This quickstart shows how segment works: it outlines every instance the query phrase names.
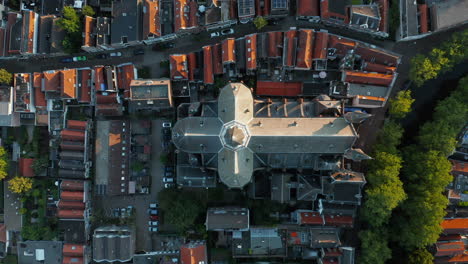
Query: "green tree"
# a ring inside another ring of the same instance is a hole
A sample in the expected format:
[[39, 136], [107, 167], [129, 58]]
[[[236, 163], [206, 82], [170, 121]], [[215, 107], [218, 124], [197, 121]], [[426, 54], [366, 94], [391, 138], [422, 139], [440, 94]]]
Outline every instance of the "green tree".
[[395, 98], [390, 100], [390, 104], [389, 111], [390, 116], [399, 119], [403, 118], [411, 111], [411, 107], [415, 100], [411, 96], [411, 92], [412, 91], [409, 90], [405, 91], [400, 91]]
[[9, 85], [11, 84], [13, 79], [13, 75], [6, 70], [7, 69], [0, 68], [0, 84], [4, 84]]
[[253, 22], [254, 22], [254, 24], [257, 29], [258, 30], [262, 29], [264, 27], [268, 24], [268, 21], [263, 17], [259, 16], [255, 18]]
[[9, 165], [9, 161], [8, 156], [6, 150], [2, 147], [0, 147], [0, 180], [1, 180], [5, 179], [8, 174]]
[[33, 183], [33, 179], [29, 178], [16, 176], [8, 182], [8, 188], [14, 193], [22, 194], [27, 192], [30, 190], [31, 190]]
[[384, 126], [378, 134], [376, 142], [373, 148], [373, 153], [381, 152], [385, 152], [391, 154], [399, 154], [398, 146], [400, 145], [402, 136], [404, 131], [400, 124], [392, 120], [390, 120], [385, 122]]
[[49, 164], [49, 161], [47, 157], [42, 157], [38, 159], [35, 159], [32, 165], [31, 166], [35, 174], [36, 175], [40, 175], [44, 173], [47, 169]]
[[408, 263], [411, 264], [432, 264], [434, 259], [433, 255], [428, 251], [424, 248], [425, 249], [418, 249], [414, 251], [410, 254]]
[[93, 17], [95, 14], [95, 13], [94, 9], [90, 6], [89, 5], [85, 5], [82, 9], [82, 15], [87, 16]]
[[361, 241], [361, 252], [360, 259], [359, 263], [368, 264], [383, 264], [391, 258], [391, 251], [388, 245], [388, 240], [387, 231], [384, 229], [372, 231], [368, 230], [362, 231], [358, 234]]
[[428, 58], [418, 53], [416, 56], [411, 59], [411, 64], [410, 68], [409, 77], [417, 86], [421, 86], [425, 81], [436, 78], [439, 73], [441, 69], [441, 65], [435, 64]]
[[65, 30], [68, 33], [73, 33], [80, 32], [81, 35], [81, 24], [80, 19], [75, 9], [71, 6], [65, 6], [63, 9], [63, 17], [58, 20], [57, 22], [58, 26]]

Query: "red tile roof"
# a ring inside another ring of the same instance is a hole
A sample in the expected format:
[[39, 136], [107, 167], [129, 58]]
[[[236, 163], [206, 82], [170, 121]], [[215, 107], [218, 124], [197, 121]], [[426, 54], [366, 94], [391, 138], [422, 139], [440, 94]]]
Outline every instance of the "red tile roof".
[[6, 49], [7, 43], [5, 42], [7, 29], [5, 28], [0, 28], [0, 56], [6, 56], [7, 49], [6, 51]]
[[83, 201], [84, 199], [84, 192], [80, 191], [62, 191], [60, 195], [60, 198], [64, 200], [73, 201]]
[[101, 93], [96, 93], [96, 103], [99, 104], [114, 104], [118, 102], [117, 99], [117, 93], [110, 92], [106, 92], [107, 95], [105, 95]]
[[175, 53], [174, 55], [170, 55], [170, 63], [171, 79], [176, 80], [186, 80], [188, 79], [187, 60], [187, 56], [184, 54], [176, 55]]
[[322, 225], [324, 224], [324, 220], [320, 213], [316, 212], [301, 212], [300, 215], [300, 223], [298, 224], [315, 225]]
[[63, 257], [63, 259], [62, 264], [83, 264], [84, 262], [83, 258], [81, 257]]
[[452, 219], [444, 219], [444, 220], [441, 224], [442, 229], [444, 234], [467, 234], [468, 232], [468, 218], [454, 218]]
[[283, 55], [283, 65], [287, 67], [294, 67], [295, 65], [296, 60], [295, 60], [297, 45], [298, 40], [297, 37], [297, 31], [295, 30], [290, 30], [286, 32], [285, 31], [284, 39], [284, 43], [283, 48], [284, 46]]
[[364, 65], [363, 70], [369, 72], [375, 72], [387, 74], [392, 74], [395, 72], [396, 68], [397, 67], [387, 66], [382, 64], [378, 64], [369, 62], [365, 62]]
[[62, 140], [77, 141], [84, 141], [85, 133], [82, 131], [76, 131], [67, 129], [63, 129], [61, 132], [61, 136]]
[[84, 147], [83, 142], [69, 141], [62, 141], [60, 145], [60, 148], [63, 150], [73, 150], [84, 151], [85, 148]]
[[94, 77], [95, 89], [96, 91], [107, 90], [103, 87], [100, 87], [105, 83], [104, 80], [104, 67], [100, 66], [96, 66], [95, 68], [94, 66], [94, 71], [95, 79]]
[[297, 96], [302, 93], [302, 83], [300, 82], [278, 82], [262, 81], [258, 81], [257, 83], [256, 94], [258, 95], [281, 96]]
[[397, 66], [399, 60], [398, 56], [387, 53], [384, 51], [379, 50], [368, 47], [360, 46], [358, 46], [355, 51], [356, 54], [361, 56], [361, 58], [365, 60], [374, 63], [383, 64], [391, 66]]
[[461, 240], [462, 236], [459, 234], [446, 235], [442, 234], [439, 238], [438, 241], [457, 241]]
[[321, 0], [320, 3], [320, 14], [321, 18], [325, 18], [325, 19], [330, 17], [328, 10], [328, 0]]
[[181, 246], [180, 251], [180, 258], [181, 264], [193, 264], [208, 263], [207, 259], [206, 246], [207, 245], [201, 244], [199, 245], [185, 245]]
[[61, 90], [61, 94], [62, 98], [76, 98], [76, 69], [65, 69], [67, 70], [62, 70], [60, 71], [61, 75], [60, 81]]
[[343, 254], [343, 252], [338, 248], [326, 248], [328, 249], [324, 249], [324, 256], [327, 257], [335, 257], [342, 256]]
[[58, 208], [61, 209], [65, 209], [72, 210], [74, 209], [79, 210], [83, 210], [85, 209], [85, 205], [83, 202], [79, 201], [68, 201], [60, 200], [58, 204]]
[[323, 258], [321, 261], [322, 264], [339, 264], [339, 260], [336, 258]]
[[213, 70], [212, 55], [211, 46], [205, 46], [203, 47], [204, 63], [204, 83], [209, 84], [213, 84], [214, 82]]
[[283, 44], [283, 32], [267, 32], [268, 38], [268, 57], [273, 58], [281, 57], [282, 55], [281, 49]]
[[43, 75], [42, 73], [34, 73], [33, 76], [34, 97], [35, 102], [35, 106], [38, 107], [43, 106], [43, 107], [47, 106], [47, 105], [44, 92], [41, 91], [41, 86]]
[[62, 180], [60, 187], [62, 189], [60, 190], [78, 191], [83, 191], [84, 189], [84, 182], [82, 181], [66, 180]]
[[131, 81], [135, 78], [135, 68], [133, 64], [126, 64], [128, 65], [124, 65], [117, 67], [116, 73], [117, 71], [117, 84], [119, 89], [123, 89], [124, 91], [124, 98], [129, 98], [130, 90], [130, 85]]
[[63, 251], [62, 249], [63, 256], [78, 257], [83, 256], [84, 254], [84, 247], [83, 245], [73, 244], [69, 244], [65, 243], [63, 246]]
[[456, 255], [461, 254], [465, 251], [465, 246], [463, 242], [462, 241], [459, 241], [455, 242], [437, 242], [436, 245], [436, 251], [435, 255], [436, 257], [443, 256], [452, 256]]
[[0, 242], [6, 243], [7, 241], [6, 232], [6, 228], [5, 224], [1, 223], [0, 226]]
[[91, 100], [91, 82], [92, 70], [90, 69], [86, 69], [84, 70], [79, 70], [79, 73], [81, 77], [81, 82], [80, 93], [78, 96], [78, 100], [81, 102], [85, 102], [89, 103]]
[[58, 212], [58, 218], [63, 219], [83, 219], [84, 217], [84, 211], [82, 210], [73, 210], [59, 209]]
[[320, 7], [319, 4], [320, 0], [297, 0], [297, 16], [319, 16]]
[[51, 71], [47, 71], [43, 72], [44, 80], [44, 86], [45, 86], [44, 90], [47, 91], [57, 91], [59, 90], [61, 75], [60, 71], [57, 71], [53, 70]]
[[383, 86], [388, 86], [392, 83], [393, 77], [393, 75], [389, 74], [374, 73], [370, 73], [354, 71], [345, 71], [345, 77], [344, 81], [346, 82], [364, 84]]
[[428, 31], [428, 8], [427, 4], [418, 4], [418, 10], [420, 14], [419, 17], [419, 21], [420, 29], [421, 33], [427, 33]]
[[199, 23], [198, 20], [197, 11], [198, 13], [198, 3], [195, 1], [193, 0], [189, 2], [189, 22], [188, 24], [189, 28], [197, 27]]
[[463, 252], [465, 253], [461, 254], [451, 257], [436, 257], [434, 263], [440, 264], [438, 263], [454, 263], [459, 264], [464, 263], [468, 263], [468, 252]]
[[193, 81], [195, 78], [195, 72], [197, 69], [197, 64], [196, 55], [194, 52], [190, 52], [192, 53], [189, 53], [187, 58], [188, 64], [188, 71], [189, 75], [188, 79], [189, 81]]
[[[35, 20], [37, 19], [36, 15], [37, 14], [32, 11], [26, 10], [23, 11], [23, 17], [24, 15], [22, 29], [23, 30], [21, 40], [21, 47], [22, 47], [26, 46], [25, 45], [22, 43], [27, 42], [26, 47], [28, 48], [24, 51], [21, 52], [26, 52], [32, 54], [34, 53], [34, 44], [35, 40], [34, 36], [35, 30]], [[27, 35], [25, 35], [26, 31], [27, 29]], [[30, 17], [27, 20], [26, 17]], [[25, 23], [29, 22], [29, 24]]]
[[452, 164], [453, 164], [452, 169], [452, 171], [461, 172], [468, 172], [468, 162], [459, 161], [455, 160], [451, 160]]
[[83, 38], [83, 45], [89, 47], [94, 46], [96, 45], [95, 40], [92, 36], [92, 33], [96, 25], [96, 23], [95, 25], [96, 19], [89, 16], [85, 16], [84, 22], [83, 33], [84, 37]]
[[328, 226], [347, 227], [352, 227], [353, 225], [353, 220], [354, 220], [352, 216], [334, 215], [326, 215], [324, 216], [325, 220], [325, 225]]
[[96, 113], [97, 115], [108, 116], [117, 116], [122, 115], [122, 109], [120, 104], [105, 104], [101, 105], [97, 105], [96, 108]]
[[246, 52], [246, 61], [247, 69], [254, 70], [256, 69], [257, 65], [257, 34], [250, 34], [252, 35], [247, 35], [245, 38]]
[[176, 32], [182, 29], [186, 29], [188, 27], [189, 21], [189, 12], [188, 10], [189, 8], [187, 4], [187, 0], [175, 0], [174, 18], [174, 22], [175, 32]]
[[313, 59], [325, 59], [327, 58], [328, 40], [328, 33], [326, 32], [316, 32], [315, 35], [315, 41], [314, 46]]
[[85, 130], [87, 126], [87, 121], [71, 120], [67, 120], [67, 128], [72, 129], [81, 130]]
[[379, 10], [381, 18], [379, 27], [379, 31], [388, 32], [388, 16], [389, 4], [389, 0], [380, 0], [376, 1], [379, 3]]
[[307, 29], [303, 29], [299, 30], [299, 42], [297, 50], [296, 67], [296, 68], [303, 69], [310, 69], [312, 66], [312, 62], [313, 38], [314, 34], [313, 30]]
[[211, 46], [212, 53], [213, 69], [213, 73], [217, 75], [218, 74], [223, 74], [222, 57], [222, 50], [221, 45], [222, 44], [218, 43]]
[[263, 16], [262, 14], [262, 10], [260, 0], [255, 0], [256, 14], [256, 16]]
[[339, 55], [343, 56], [347, 54], [349, 50], [351, 50], [355, 48], [356, 44], [356, 42], [347, 38], [342, 37], [334, 35], [329, 35], [328, 42], [328, 48], [335, 48], [336, 50], [336, 54]]
[[34, 177], [35, 175], [34, 171], [31, 166], [33, 165], [35, 159], [27, 158], [20, 158], [19, 161], [19, 170], [20, 176], [29, 177]]
[[225, 39], [222, 43], [222, 60], [223, 64], [226, 63], [236, 62], [235, 51], [235, 39], [233, 38], [227, 38], [229, 39]]
[[161, 36], [160, 12], [159, 4], [159, 0], [145, 0], [144, 2], [144, 6], [146, 10], [147, 11], [143, 13], [143, 36], [146, 40], [149, 36]]

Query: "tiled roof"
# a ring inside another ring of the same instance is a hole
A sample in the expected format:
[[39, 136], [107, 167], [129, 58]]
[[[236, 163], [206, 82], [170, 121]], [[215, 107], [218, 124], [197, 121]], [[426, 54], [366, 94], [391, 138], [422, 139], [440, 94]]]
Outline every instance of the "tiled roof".
[[427, 4], [418, 4], [418, 10], [420, 14], [419, 17], [419, 21], [420, 29], [421, 33], [427, 33], [428, 31], [428, 8]]
[[352, 216], [338, 215], [325, 215], [325, 225], [329, 226], [348, 227], [352, 227], [353, 225], [353, 220], [354, 220]]
[[96, 103], [99, 104], [114, 104], [118, 102], [117, 99], [117, 93], [112, 93], [110, 92], [105, 95], [100, 93], [96, 93]]
[[455, 242], [437, 242], [436, 245], [436, 251], [435, 255], [436, 257], [443, 256], [451, 256], [463, 253], [465, 249], [465, 245], [462, 241], [459, 241]]
[[85, 149], [85, 148], [82, 142], [72, 141], [63, 141], [63, 139], [60, 145], [60, 148], [63, 150], [75, 150], [84, 151]]
[[96, 45], [95, 40], [92, 35], [94, 29], [96, 25], [96, 19], [92, 17], [88, 16], [86, 16], [85, 15], [83, 31], [84, 30], [83, 35], [84, 33], [83, 42], [84, 46], [88, 46], [91, 47]]
[[204, 244], [197, 244], [193, 245], [190, 244], [181, 246], [180, 251], [180, 258], [181, 264], [197, 264], [208, 263], [207, 260], [206, 245]]
[[284, 43], [283, 48], [284, 46], [283, 53], [283, 66], [289, 67], [293, 67], [295, 66], [296, 58], [297, 42], [298, 43], [297, 35], [297, 31], [295, 30], [290, 30], [285, 33], [284, 38]]
[[144, 0], [144, 7], [145, 11], [143, 14], [143, 36], [145, 39], [149, 36], [161, 36], [160, 10], [159, 3], [161, 2], [158, 0]]
[[78, 257], [83, 256], [84, 254], [84, 247], [83, 245], [73, 244], [69, 244], [65, 243], [62, 250], [63, 256]]
[[188, 80], [191, 81], [195, 80], [195, 72], [197, 68], [197, 63], [196, 54], [193, 52], [192, 52], [188, 54], [188, 59], [187, 57], [188, 63], [188, 70], [189, 76]]
[[88, 102], [88, 104], [91, 100], [91, 80], [92, 70], [90, 69], [82, 69], [84, 70], [79, 70], [80, 80], [81, 87], [79, 87], [78, 101], [82, 102]]
[[315, 35], [315, 41], [314, 46], [313, 59], [325, 59], [327, 58], [328, 40], [328, 33], [326, 32], [316, 32]]
[[253, 34], [246, 36], [245, 40], [246, 50], [247, 69], [255, 70], [257, 66], [257, 34]]
[[94, 68], [94, 76], [95, 90], [98, 91], [102, 90], [106, 90], [105, 86], [104, 75], [104, 67], [102, 66], [97, 66], [95, 67]]
[[211, 47], [212, 53], [213, 69], [213, 73], [217, 75], [218, 74], [223, 74], [222, 57], [222, 48], [220, 43], [217, 43], [212, 46]]
[[396, 67], [373, 63], [369, 62], [365, 62], [364, 65], [363, 70], [369, 72], [375, 72], [387, 74], [392, 74], [395, 72], [396, 68]]
[[282, 55], [281, 49], [283, 45], [283, 32], [269, 32], [267, 33], [268, 37], [268, 57], [273, 58], [281, 57]]
[[297, 16], [319, 16], [320, 7], [319, 4], [320, 0], [297, 0]]
[[187, 60], [187, 56], [184, 54], [178, 55], [180, 54], [173, 54], [175, 55], [170, 55], [170, 65], [171, 79], [176, 80], [186, 80], [188, 79]]
[[340, 248], [329, 248], [324, 250], [324, 256], [327, 257], [335, 257], [342, 256], [343, 254], [343, 253]]
[[58, 204], [58, 208], [60, 209], [64, 209], [73, 210], [73, 209], [80, 210], [84, 210], [85, 208], [85, 203], [84, 203], [80, 201], [68, 201], [60, 200]]
[[44, 82], [44, 90], [47, 91], [58, 91], [60, 84], [60, 82], [61, 76], [60, 71], [51, 70], [53, 71], [47, 71], [43, 72]]
[[82, 131], [76, 131], [67, 129], [63, 129], [61, 132], [61, 134], [62, 140], [79, 141], [84, 141], [85, 133]]
[[211, 46], [205, 46], [203, 47], [204, 63], [204, 83], [211, 84], [215, 83], [214, 82], [213, 69], [213, 63], [209, 63], [212, 62], [212, 55]]
[[188, 27], [189, 21], [189, 14], [188, 10], [189, 8], [187, 4], [187, 0], [175, 0], [174, 9], [174, 24], [175, 30], [176, 32], [182, 29], [186, 29]]
[[229, 39], [225, 39], [222, 43], [222, 60], [223, 64], [226, 63], [236, 62], [235, 51], [235, 39], [233, 38], [227, 38]]
[[78, 191], [83, 191], [84, 189], [84, 182], [82, 181], [64, 180], [61, 183], [60, 188], [61, 190]]
[[34, 52], [34, 44], [36, 41], [34, 37], [35, 31], [36, 30], [35, 25], [35, 20], [37, 19], [36, 15], [38, 15], [32, 11], [27, 10], [23, 10], [23, 19], [21, 45], [21, 51], [22, 53], [26, 53], [33, 54]]
[[6, 225], [3, 223], [1, 223], [0, 226], [0, 242], [6, 243], [7, 242], [6, 231]]
[[468, 263], [468, 252], [464, 252], [463, 254], [456, 255], [452, 257], [439, 257], [435, 258], [434, 263], [438, 264], [447, 263], [456, 263], [454, 264]]
[[378, 0], [377, 2], [379, 5], [379, 10], [381, 18], [379, 27], [379, 31], [386, 32], [388, 32], [388, 16], [389, 4], [389, 0]]
[[120, 104], [103, 104], [101, 105], [97, 105], [96, 108], [96, 113], [97, 115], [108, 116], [118, 116], [122, 115], [122, 108]]
[[443, 233], [446, 234], [463, 234], [461, 235], [468, 233], [468, 218], [455, 218], [451, 219], [444, 219], [444, 220], [441, 224], [442, 229], [444, 230]]
[[321, 18], [329, 18], [330, 14], [329, 16], [328, 8], [329, 10], [328, 0], [320, 0], [320, 14]]
[[73, 201], [83, 201], [84, 199], [84, 193], [81, 191], [62, 191], [60, 195], [60, 198], [64, 200]]
[[345, 71], [345, 77], [344, 81], [347, 82], [353, 83], [366, 84], [384, 86], [388, 86], [392, 83], [393, 77], [393, 75], [389, 74], [374, 73], [370, 73], [354, 71]]
[[84, 211], [82, 210], [71, 210], [59, 209], [58, 212], [58, 218], [63, 219], [83, 219], [84, 217]]
[[300, 82], [281, 82], [261, 81], [257, 81], [257, 85], [256, 92], [257, 95], [282, 96], [297, 96], [302, 93], [302, 83]]
[[117, 84], [119, 88], [124, 90], [124, 96], [125, 98], [129, 98], [130, 86], [131, 81], [135, 78], [135, 68], [133, 64], [128, 64], [126, 65], [118, 66], [116, 70], [117, 74]]
[[303, 29], [299, 30], [299, 42], [297, 50], [296, 67], [296, 68], [305, 69], [309, 69], [312, 67], [312, 63], [313, 37], [314, 33], [313, 30], [307, 29]]
[[67, 69], [59, 71], [61, 72], [61, 94], [62, 98], [76, 98], [76, 69]]
[[455, 160], [451, 160], [452, 164], [453, 164], [452, 169], [452, 171], [463, 172], [467, 172], [468, 174], [468, 162], [466, 162]]
[[321, 213], [315, 212], [301, 212], [300, 215], [300, 223], [298, 224], [315, 225], [323, 225], [324, 223], [324, 219], [322, 215], [319, 214]]
[[442, 234], [439, 238], [438, 241], [458, 241], [462, 239], [462, 236], [460, 234], [456, 234], [446, 235]]
[[347, 38], [344, 38], [339, 36], [333, 35], [329, 35], [328, 44], [328, 48], [335, 48], [336, 50], [336, 54], [339, 55], [343, 56], [347, 54], [350, 50], [354, 49], [356, 45], [356, 42]]
[[191, 2], [190, 0], [188, 7], [189, 5], [189, 28], [197, 27], [199, 23], [198, 20], [197, 11], [198, 13], [198, 5], [196, 1], [192, 0]]
[[34, 171], [31, 166], [33, 165], [35, 159], [27, 158], [20, 158], [19, 161], [19, 170], [20, 176], [29, 177], [34, 177], [35, 175]]
[[398, 55], [393, 55], [381, 50], [376, 49], [362, 46], [358, 46], [355, 51], [356, 54], [361, 56], [361, 58], [365, 60], [373, 63], [384, 64], [390, 66], [397, 66], [399, 59]]

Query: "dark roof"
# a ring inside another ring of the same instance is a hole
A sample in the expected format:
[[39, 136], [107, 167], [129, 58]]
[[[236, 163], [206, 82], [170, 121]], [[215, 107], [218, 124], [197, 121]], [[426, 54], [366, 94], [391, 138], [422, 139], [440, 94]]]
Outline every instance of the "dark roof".
[[[19, 242], [17, 246], [18, 263], [37, 264], [53, 264], [62, 263], [62, 242], [58, 241], [25, 241], [23, 242]], [[39, 258], [43, 255], [44, 259], [42, 260]]]
[[82, 244], [86, 242], [85, 222], [83, 221], [69, 220], [65, 220], [63, 221], [59, 221], [59, 229], [63, 235], [65, 244], [66, 243], [75, 243]]
[[141, 39], [140, 24], [140, 8], [139, 0], [114, 0], [112, 3], [112, 15], [113, 17], [111, 27], [111, 43], [122, 43], [134, 41], [137, 41]]
[[63, 6], [63, 1], [61, 0], [49, 0], [47, 1], [41, 1], [41, 15], [56, 15], [60, 14], [61, 10]]
[[101, 227], [97, 228], [94, 232], [93, 239], [93, 260], [97, 262], [106, 261], [110, 262], [115, 261], [125, 262], [131, 260], [133, 256], [135, 248], [135, 243], [134, 232], [130, 229], [126, 227], [120, 226], [108, 226], [106, 227]]
[[249, 209], [245, 208], [229, 207], [224, 207], [222, 208], [208, 208], [206, 220], [206, 226], [207, 230], [230, 230], [249, 229]]
[[[38, 44], [37, 53], [42, 53], [46, 54], [50, 53], [50, 47], [51, 45], [50, 40], [52, 33], [52, 27], [55, 16], [51, 15], [47, 15], [49, 16], [41, 16], [39, 21]], [[43, 1], [46, 2], [48, 1]]]

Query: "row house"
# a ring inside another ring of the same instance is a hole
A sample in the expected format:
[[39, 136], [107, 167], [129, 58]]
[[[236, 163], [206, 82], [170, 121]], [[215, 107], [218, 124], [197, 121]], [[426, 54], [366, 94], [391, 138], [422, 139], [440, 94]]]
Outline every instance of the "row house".
[[84, 16], [83, 39], [83, 43], [82, 48], [84, 51], [93, 52], [112, 49], [110, 46], [111, 42], [111, 19], [107, 17], [101, 17], [93, 18], [89, 16]]
[[91, 123], [87, 121], [67, 120], [66, 123], [66, 127], [60, 133], [60, 148], [59, 155], [60, 159], [58, 163], [59, 170], [58, 171], [58, 177], [69, 179], [85, 179], [89, 177], [91, 162], [91, 156], [90, 139]]
[[468, 263], [468, 252], [465, 245], [467, 241], [466, 237], [468, 230], [468, 218], [445, 218], [441, 224], [442, 229], [443, 231], [435, 245], [433, 247], [434, 257], [434, 263]]

